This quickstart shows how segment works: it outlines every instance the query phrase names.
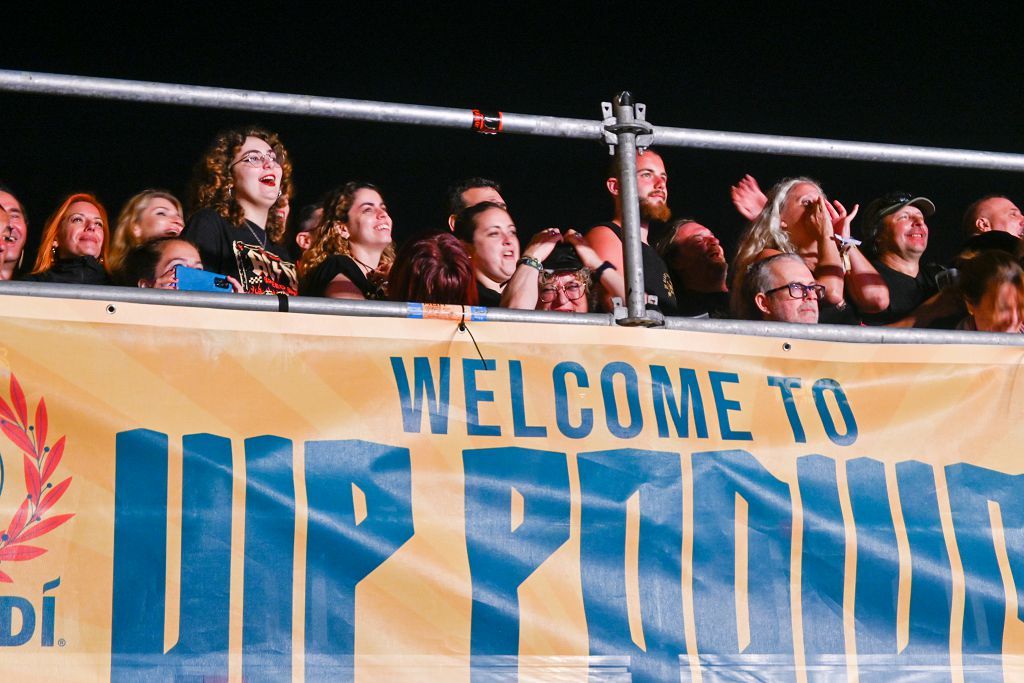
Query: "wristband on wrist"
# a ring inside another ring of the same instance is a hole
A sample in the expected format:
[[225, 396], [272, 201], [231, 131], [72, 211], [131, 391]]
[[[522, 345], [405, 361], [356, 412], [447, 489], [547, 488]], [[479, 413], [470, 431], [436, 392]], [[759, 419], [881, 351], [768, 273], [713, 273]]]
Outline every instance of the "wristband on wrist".
[[599, 281], [604, 272], [609, 269], [613, 270], [617, 270], [613, 263], [605, 261], [592, 272], [592, 278], [594, 282]]
[[840, 253], [844, 255], [852, 248], [861, 244], [861, 241], [851, 238], [847, 238], [837, 235], [833, 235], [833, 240], [837, 243]]
[[537, 259], [529, 256], [523, 256], [517, 261], [517, 265], [526, 265], [537, 270], [539, 272], [543, 272], [543, 266], [541, 262]]

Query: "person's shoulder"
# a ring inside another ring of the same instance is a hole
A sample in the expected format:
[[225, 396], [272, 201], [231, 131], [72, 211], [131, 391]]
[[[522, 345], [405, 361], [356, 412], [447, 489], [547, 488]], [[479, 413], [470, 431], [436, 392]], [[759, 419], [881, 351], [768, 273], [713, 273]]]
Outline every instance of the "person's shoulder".
[[208, 208], [203, 208], [194, 213], [188, 220], [182, 235], [187, 238], [196, 234], [206, 234], [210, 232], [223, 230], [232, 227], [228, 221], [217, 213], [216, 209]]
[[608, 239], [613, 237], [621, 241], [620, 234], [620, 230], [619, 226], [612, 222], [606, 222], [597, 224], [591, 227], [586, 231], [585, 236], [588, 239]]

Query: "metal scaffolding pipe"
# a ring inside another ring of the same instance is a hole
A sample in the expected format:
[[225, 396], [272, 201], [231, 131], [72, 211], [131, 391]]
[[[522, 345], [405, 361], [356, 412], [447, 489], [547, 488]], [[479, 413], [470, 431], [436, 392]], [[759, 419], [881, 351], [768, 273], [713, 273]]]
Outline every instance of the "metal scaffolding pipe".
[[637, 152], [636, 139], [639, 128], [635, 123], [632, 97], [629, 92], [621, 92], [612, 103], [615, 124], [608, 128], [617, 138], [615, 154], [619, 172], [619, 204], [622, 223], [623, 260], [628, 312], [627, 323], [632, 324], [647, 318], [646, 297], [642, 259], [641, 218], [639, 208], [637, 173]]
[[847, 141], [761, 134], [740, 133], [654, 126], [655, 142], [660, 146], [672, 146], [702, 149], [781, 155], [816, 157], [851, 160], [1010, 171], [1024, 171], [1024, 155], [1020, 154], [890, 144]]
[[[414, 105], [200, 86], [195, 86], [6, 70], [0, 70], [0, 90], [29, 93], [82, 97], [187, 106], [310, 116], [385, 123], [398, 123], [473, 130], [476, 118], [473, 110], [421, 105]], [[602, 123], [595, 121], [515, 114], [500, 114], [502, 132], [555, 137], [601, 139]]]
[[[671, 317], [666, 319], [664, 329], [693, 332], [852, 343], [901, 344], [948, 344], [1024, 346], [1024, 335], [979, 332], [828, 325], [811, 325], [733, 320], [719, 320]], [[114, 316], [118, 302], [141, 304], [213, 308], [224, 310], [242, 310], [280, 313], [277, 297], [144, 289], [140, 288], [0, 281], [0, 296], [22, 296], [95, 301]], [[288, 312], [282, 315], [306, 314], [401, 318], [418, 317], [423, 305], [406, 303], [295, 297], [288, 298]], [[491, 308], [480, 310], [467, 308], [466, 322], [501, 322], [586, 325], [607, 327], [617, 325], [612, 315], [596, 313], [582, 314]]]
[[[475, 119], [474, 110], [230, 89], [9, 70], [0, 70], [0, 91], [73, 96], [299, 115], [388, 123], [401, 123], [473, 130]], [[653, 126], [655, 144], [665, 146], [767, 154], [833, 158], [837, 159], [1011, 171], [1024, 171], [1024, 155], [1020, 154], [862, 142], [657, 126]], [[507, 113], [500, 113], [500, 131], [509, 133], [601, 141], [603, 133], [600, 121]]]

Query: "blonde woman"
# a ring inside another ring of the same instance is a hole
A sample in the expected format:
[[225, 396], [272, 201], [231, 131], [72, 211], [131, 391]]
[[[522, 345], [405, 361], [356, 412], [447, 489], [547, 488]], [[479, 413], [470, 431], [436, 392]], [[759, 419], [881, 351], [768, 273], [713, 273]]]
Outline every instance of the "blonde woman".
[[184, 225], [182, 206], [179, 200], [167, 191], [153, 189], [147, 189], [133, 196], [122, 209], [112, 236], [107, 262], [110, 272], [117, 274], [122, 268], [125, 257], [130, 250], [137, 246], [162, 237], [177, 237], [182, 232]]

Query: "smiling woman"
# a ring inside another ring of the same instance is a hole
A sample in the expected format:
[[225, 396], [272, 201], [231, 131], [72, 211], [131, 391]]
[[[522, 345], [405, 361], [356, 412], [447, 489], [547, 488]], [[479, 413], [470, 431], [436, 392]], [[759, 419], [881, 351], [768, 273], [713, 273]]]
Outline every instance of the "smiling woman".
[[502, 291], [515, 272], [520, 255], [520, 247], [515, 224], [504, 206], [489, 200], [461, 210], [454, 220], [454, 233], [467, 245], [472, 257], [480, 304], [491, 307], [500, 306]]
[[385, 299], [388, 275], [395, 256], [392, 240], [392, 220], [378, 188], [372, 184], [361, 182], [348, 182], [331, 193], [325, 201], [320, 222], [313, 232], [312, 244], [300, 262], [300, 293], [304, 296], [324, 296], [332, 298], [361, 299]]
[[110, 271], [116, 277], [128, 252], [141, 244], [163, 237], [174, 237], [180, 234], [184, 227], [181, 204], [175, 196], [163, 190], [147, 189], [133, 196], [124, 206], [119, 216], [111, 241], [107, 264]]
[[48, 221], [43, 231], [33, 271], [22, 279], [29, 281], [83, 284], [109, 284], [109, 279], [103, 264], [107, 251], [108, 237], [107, 215], [105, 209], [93, 195], [79, 193], [72, 195], [66, 199]]
[[218, 135], [196, 167], [192, 189], [192, 214], [182, 235], [198, 247], [205, 269], [237, 278], [246, 292], [261, 294], [297, 294], [297, 281], [295, 268], [284, 245], [284, 222], [276, 208], [291, 197], [291, 165], [285, 149], [276, 134], [256, 127], [249, 127], [222, 132]]

